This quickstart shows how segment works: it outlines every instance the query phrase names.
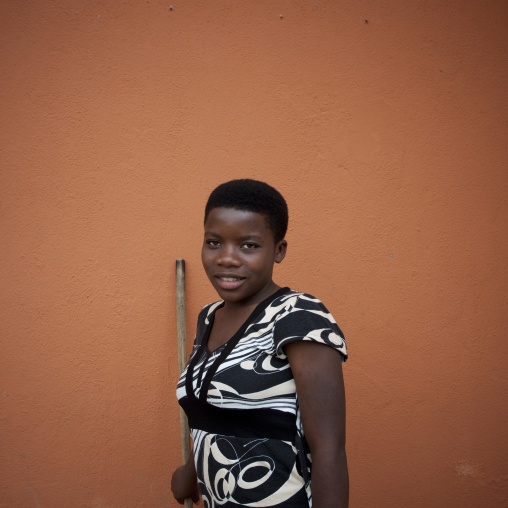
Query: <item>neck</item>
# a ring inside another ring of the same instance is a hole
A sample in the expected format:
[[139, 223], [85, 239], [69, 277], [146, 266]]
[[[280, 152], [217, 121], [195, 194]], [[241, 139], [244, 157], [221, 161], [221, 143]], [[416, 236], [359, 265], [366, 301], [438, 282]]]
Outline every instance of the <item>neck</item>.
[[235, 302], [225, 301], [223, 309], [229, 313], [233, 314], [248, 313], [252, 312], [256, 306], [281, 288], [272, 281], [265, 287], [261, 290], [250, 300], [246, 302], [245, 301]]

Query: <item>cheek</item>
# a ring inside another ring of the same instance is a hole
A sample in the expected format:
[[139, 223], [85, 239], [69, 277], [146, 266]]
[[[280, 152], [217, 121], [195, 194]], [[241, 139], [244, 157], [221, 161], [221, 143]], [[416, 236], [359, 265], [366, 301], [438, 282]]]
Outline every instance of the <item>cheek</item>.
[[201, 259], [203, 267], [206, 269], [206, 268], [210, 261], [209, 260], [209, 255], [208, 257], [204, 249], [201, 252]]
[[201, 253], [201, 259], [202, 265], [206, 273], [207, 272], [208, 273], [216, 267], [216, 259], [217, 255], [216, 252], [208, 250], [209, 249], [203, 249]]
[[258, 259], [252, 263], [252, 268], [259, 272], [260, 273], [269, 273], [273, 268], [273, 263], [265, 258], [261, 259]]

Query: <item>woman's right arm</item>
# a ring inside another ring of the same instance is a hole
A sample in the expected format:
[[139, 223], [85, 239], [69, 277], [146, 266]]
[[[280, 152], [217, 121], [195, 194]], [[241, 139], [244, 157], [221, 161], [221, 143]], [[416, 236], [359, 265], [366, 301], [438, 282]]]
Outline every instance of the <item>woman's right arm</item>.
[[196, 505], [199, 501], [199, 493], [197, 483], [197, 476], [192, 453], [186, 464], [183, 465], [176, 469], [172, 476], [171, 485], [171, 489], [174, 496], [178, 503], [184, 504], [185, 499], [190, 498]]

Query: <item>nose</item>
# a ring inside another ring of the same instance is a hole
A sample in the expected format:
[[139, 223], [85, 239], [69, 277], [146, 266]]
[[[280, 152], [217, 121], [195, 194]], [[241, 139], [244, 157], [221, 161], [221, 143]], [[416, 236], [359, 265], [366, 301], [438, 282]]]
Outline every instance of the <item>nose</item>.
[[238, 255], [237, 249], [233, 246], [224, 245], [220, 252], [220, 254], [217, 259], [217, 263], [222, 266], [241, 266], [241, 261]]

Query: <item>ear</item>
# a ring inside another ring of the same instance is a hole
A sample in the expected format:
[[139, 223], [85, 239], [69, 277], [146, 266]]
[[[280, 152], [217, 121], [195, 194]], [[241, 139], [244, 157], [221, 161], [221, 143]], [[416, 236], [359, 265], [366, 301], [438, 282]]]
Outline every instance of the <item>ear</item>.
[[287, 249], [287, 242], [286, 240], [282, 240], [276, 244], [275, 249], [275, 256], [274, 261], [277, 263], [281, 263], [282, 261], [285, 257]]

